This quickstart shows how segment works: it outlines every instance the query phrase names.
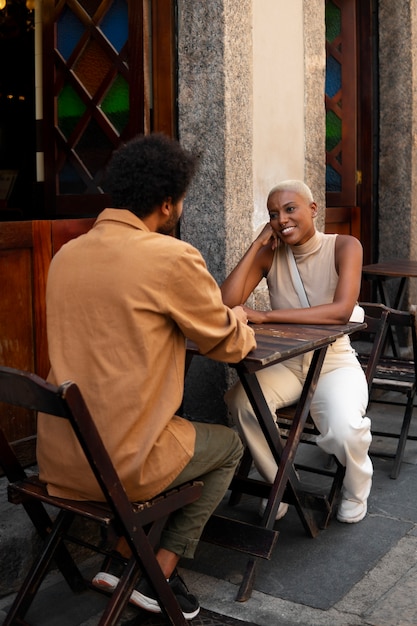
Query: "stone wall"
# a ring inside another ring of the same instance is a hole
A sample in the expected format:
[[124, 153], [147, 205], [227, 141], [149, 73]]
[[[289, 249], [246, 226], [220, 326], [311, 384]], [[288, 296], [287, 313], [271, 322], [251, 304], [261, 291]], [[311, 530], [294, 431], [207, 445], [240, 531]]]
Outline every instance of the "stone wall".
[[[179, 135], [182, 145], [200, 154], [200, 169], [187, 195], [181, 227], [181, 237], [200, 250], [211, 272], [220, 284], [238, 261], [252, 239], [255, 225], [254, 212], [257, 206], [266, 203], [265, 190], [277, 182], [276, 177], [304, 177], [312, 187], [320, 206], [324, 207], [324, 71], [325, 67], [324, 38], [324, 3], [320, 0], [292, 0], [291, 6], [284, 0], [178, 0], [178, 105]], [[187, 415], [205, 421], [223, 421], [227, 418], [222, 395], [234, 378], [226, 366], [197, 357], [187, 375], [184, 410]], [[263, 32], [275, 42], [274, 36], [285, 36], [285, 43], [261, 47]], [[288, 65], [288, 45], [297, 52], [296, 73]], [[265, 306], [265, 290], [257, 291], [256, 305]], [[253, 41], [256, 36], [257, 54], [262, 54], [263, 66], [257, 55], [255, 65]], [[254, 115], [254, 98], [258, 107]], [[324, 225], [324, 210], [320, 220]]]
[[[417, 4], [416, 0], [379, 0], [379, 90], [380, 112], [379, 201], [379, 261], [394, 258], [417, 258], [416, 171], [415, 155], [416, 143], [416, 48], [415, 44]], [[408, 299], [402, 306], [406, 307], [411, 302], [417, 302], [417, 289], [415, 281], [411, 281]]]

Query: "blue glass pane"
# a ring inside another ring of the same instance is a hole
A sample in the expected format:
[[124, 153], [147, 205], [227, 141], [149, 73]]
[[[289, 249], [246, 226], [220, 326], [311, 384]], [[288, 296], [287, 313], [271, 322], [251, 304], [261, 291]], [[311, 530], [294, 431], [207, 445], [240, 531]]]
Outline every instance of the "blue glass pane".
[[341, 177], [330, 165], [326, 165], [326, 192], [341, 192]]
[[81, 21], [76, 17], [74, 13], [67, 8], [65, 8], [61, 14], [59, 19], [57, 22], [57, 48], [58, 50], [65, 60], [68, 60], [76, 45], [84, 32], [85, 29]]
[[341, 88], [341, 65], [332, 55], [327, 58], [326, 71], [325, 92], [331, 99]]
[[100, 28], [106, 37], [118, 53], [122, 49], [126, 42], [128, 37], [128, 9], [126, 0], [115, 0], [101, 23]]
[[63, 167], [59, 174], [59, 192], [61, 195], [70, 194], [81, 194], [85, 192], [86, 186], [70, 163], [67, 161]]

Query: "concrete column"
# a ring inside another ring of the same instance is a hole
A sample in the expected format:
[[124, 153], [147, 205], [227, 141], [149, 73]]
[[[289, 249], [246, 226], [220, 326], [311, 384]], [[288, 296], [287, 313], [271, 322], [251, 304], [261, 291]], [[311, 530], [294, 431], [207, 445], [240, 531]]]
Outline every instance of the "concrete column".
[[[179, 136], [182, 144], [200, 155], [200, 170], [187, 196], [181, 227], [181, 237], [196, 246], [202, 253], [212, 274], [221, 283], [251, 243], [255, 229], [267, 220], [266, 197], [272, 186], [284, 178], [305, 178], [324, 208], [324, 2], [318, 0], [178, 0], [178, 102]], [[184, 412], [203, 420], [220, 421], [225, 420], [224, 392], [231, 381], [230, 369], [201, 358], [195, 361], [187, 378]], [[265, 291], [261, 288], [250, 303], [265, 307]]]
[[[379, 261], [394, 258], [417, 258], [416, 131], [417, 98], [416, 89], [416, 67], [417, 5], [416, 0], [379, 0], [379, 12], [380, 136], [379, 181]], [[416, 281], [411, 281], [408, 302], [403, 303], [404, 308], [411, 302], [417, 303], [417, 288]]]

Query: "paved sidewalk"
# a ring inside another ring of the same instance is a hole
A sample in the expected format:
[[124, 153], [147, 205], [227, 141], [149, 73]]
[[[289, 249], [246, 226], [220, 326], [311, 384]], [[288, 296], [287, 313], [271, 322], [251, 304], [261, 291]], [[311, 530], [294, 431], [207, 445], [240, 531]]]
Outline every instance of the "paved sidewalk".
[[[293, 506], [276, 527], [280, 533], [271, 561], [259, 561], [254, 591], [251, 598], [245, 603], [236, 603], [235, 598], [246, 561], [246, 556], [206, 544], [200, 544], [195, 560], [182, 562], [181, 571], [189, 587], [199, 598], [202, 608], [200, 615], [192, 621], [193, 625], [311, 626], [416, 626], [417, 619], [417, 442], [409, 442], [400, 475], [397, 480], [389, 479], [392, 460], [374, 459], [375, 473], [368, 514], [363, 522], [353, 525], [340, 524], [335, 520], [314, 539], [307, 538]], [[34, 626], [92, 626], [96, 623], [106, 598], [92, 591], [74, 597], [57, 573], [52, 573], [26, 619]], [[123, 625], [159, 626], [165, 623], [161, 616], [150, 616], [130, 607], [124, 614]], [[258, 500], [247, 498], [242, 500], [237, 514], [248, 520], [257, 515]], [[369, 413], [374, 419], [391, 421], [397, 409], [375, 404]], [[13, 596], [0, 598], [0, 623], [3, 618]], [[88, 564], [93, 574], [96, 566], [94, 561]], [[373, 445], [382, 445], [376, 440]]]

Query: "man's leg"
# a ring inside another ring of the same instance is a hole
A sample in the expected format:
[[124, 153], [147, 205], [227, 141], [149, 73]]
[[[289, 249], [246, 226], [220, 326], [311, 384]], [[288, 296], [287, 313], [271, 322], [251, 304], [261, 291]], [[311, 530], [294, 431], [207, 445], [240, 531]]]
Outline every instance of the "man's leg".
[[[175, 570], [180, 557], [192, 558], [205, 525], [208, 519], [222, 499], [229, 486], [243, 452], [242, 442], [236, 432], [225, 426], [213, 424], [206, 424], [195, 422], [196, 438], [194, 455], [185, 468], [167, 489], [195, 479], [203, 480], [204, 485], [201, 497], [196, 501], [171, 514], [162, 535], [156, 557], [180, 605], [186, 619], [191, 619], [198, 614], [199, 606], [197, 599], [188, 590], [184, 582]], [[157, 613], [162, 612], [146, 581], [143, 577], [133, 592], [130, 601], [134, 604], [146, 610]], [[117, 586], [118, 577], [108, 572], [100, 572], [93, 578], [93, 584], [112, 590]], [[124, 541], [119, 541], [116, 550], [123, 556], [129, 559], [130, 551]]]

